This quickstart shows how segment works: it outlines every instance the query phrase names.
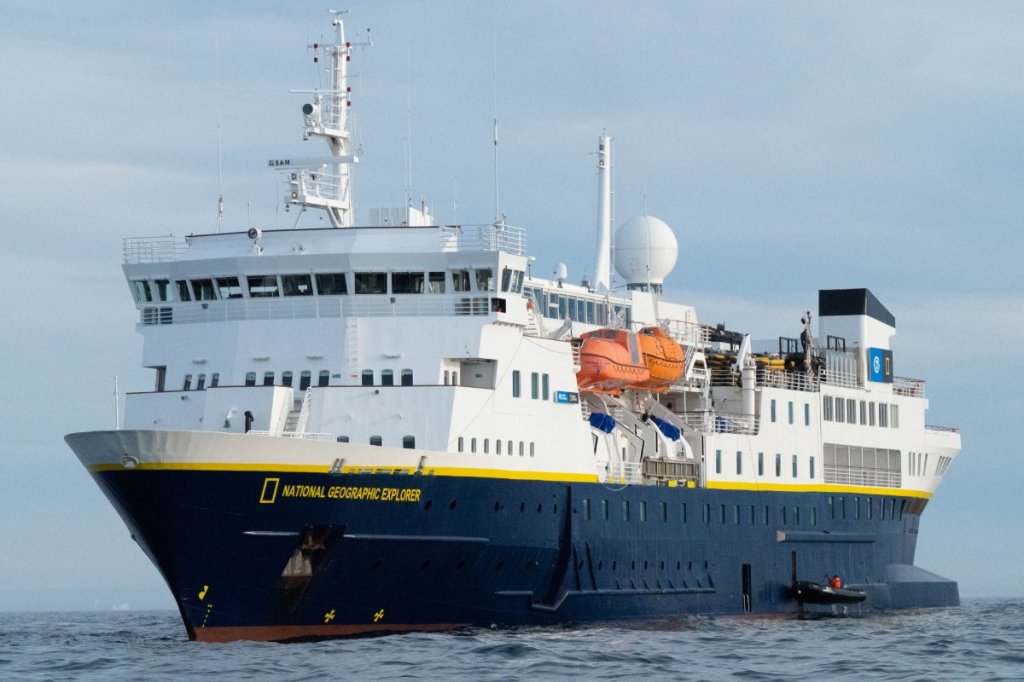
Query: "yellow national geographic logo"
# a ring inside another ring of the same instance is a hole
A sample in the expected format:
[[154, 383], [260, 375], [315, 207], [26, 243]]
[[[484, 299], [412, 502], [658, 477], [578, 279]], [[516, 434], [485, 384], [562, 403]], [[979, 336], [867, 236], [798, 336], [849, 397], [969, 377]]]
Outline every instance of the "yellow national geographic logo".
[[277, 495], [280, 482], [280, 478], [271, 478], [265, 478], [260, 498], [260, 504], [273, 504], [276, 500]]

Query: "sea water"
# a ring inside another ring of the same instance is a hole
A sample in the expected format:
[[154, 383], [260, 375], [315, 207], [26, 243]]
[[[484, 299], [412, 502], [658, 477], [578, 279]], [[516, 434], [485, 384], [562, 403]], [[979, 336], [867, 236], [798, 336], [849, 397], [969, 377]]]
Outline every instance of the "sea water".
[[965, 600], [961, 607], [909, 611], [809, 621], [695, 617], [653, 624], [507, 630], [480, 629], [448, 634], [415, 634], [291, 644], [254, 643], [206, 644], [188, 642], [176, 612], [0, 613], [0, 680], [168, 680], [205, 678], [296, 680], [347, 679], [374, 680], [411, 679], [524, 680], [586, 679], [769, 680], [999, 680], [1024, 679], [1024, 600]]

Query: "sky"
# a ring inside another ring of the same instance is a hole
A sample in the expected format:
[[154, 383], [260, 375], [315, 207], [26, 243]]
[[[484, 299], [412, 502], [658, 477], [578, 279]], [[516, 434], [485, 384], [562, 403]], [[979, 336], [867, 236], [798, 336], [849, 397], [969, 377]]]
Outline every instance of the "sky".
[[[1022, 597], [1024, 584], [1014, 579], [1024, 561], [1024, 520], [1019, 492], [1024, 466], [1017, 440], [1024, 375], [1011, 345], [1024, 336], [1024, 3], [832, 2], [387, 1], [349, 0], [346, 21], [351, 41], [372, 41], [352, 58], [355, 140], [361, 159], [354, 182], [358, 210], [425, 200], [441, 222], [491, 223], [495, 215], [493, 120], [498, 118], [498, 211], [527, 231], [538, 276], [565, 262], [573, 282], [594, 271], [597, 205], [596, 146], [602, 131], [614, 137], [615, 223], [646, 212], [668, 222], [680, 242], [680, 262], [666, 281], [667, 298], [696, 305], [701, 319], [765, 339], [798, 335], [801, 311], [815, 309], [819, 288], [869, 287], [897, 318], [895, 374], [927, 380], [928, 423], [960, 427], [964, 447], [923, 516], [916, 564], [959, 581], [963, 597]], [[142, 368], [137, 315], [121, 273], [121, 238], [216, 231], [218, 196], [224, 195], [226, 229], [291, 227], [296, 214], [284, 211], [282, 180], [265, 162], [283, 155], [320, 156], [321, 148], [301, 141], [303, 95], [289, 92], [323, 82], [306, 45], [331, 35], [329, 3], [311, 0], [165, 3], [5, 0], [0, 24], [0, 301], [0, 425], [0, 611], [174, 607], [170, 595], [109, 504], [62, 440], [68, 432], [113, 428], [115, 390], [147, 390], [154, 379]]]

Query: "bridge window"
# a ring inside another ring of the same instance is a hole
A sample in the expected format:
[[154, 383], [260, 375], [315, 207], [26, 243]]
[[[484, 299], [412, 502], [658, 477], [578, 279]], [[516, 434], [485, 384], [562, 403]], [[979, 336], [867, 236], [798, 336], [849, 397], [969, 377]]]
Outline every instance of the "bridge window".
[[[284, 296], [309, 296], [313, 294], [312, 280], [310, 274], [296, 274], [292, 275], [281, 275], [281, 282]], [[344, 290], [344, 275], [341, 274], [342, 287]]]
[[178, 300], [182, 302], [186, 302], [191, 301], [191, 293], [189, 289], [187, 281], [183, 280], [178, 280], [175, 282]]
[[394, 386], [394, 375], [393, 370], [389, 369], [384, 369], [381, 374], [381, 385], [386, 386]]
[[300, 381], [299, 390], [306, 391], [304, 390], [308, 389], [311, 383], [311, 372], [308, 370], [303, 370], [300, 375]]
[[445, 272], [430, 272], [428, 275], [428, 292], [434, 294], [441, 294], [445, 293]]
[[269, 371], [265, 373], [263, 379], [263, 386], [274, 386], [275, 373], [273, 371]]
[[413, 386], [413, 370], [406, 368], [401, 371], [401, 386]]
[[247, 277], [247, 282], [249, 289], [250, 298], [275, 297], [279, 296], [279, 289], [276, 275], [264, 275], [262, 276], [251, 276]]
[[284, 371], [282, 374], [282, 385], [290, 388], [293, 384], [293, 373], [290, 371]]
[[508, 268], [502, 268], [501, 289], [502, 292], [509, 292], [512, 281], [512, 271]]
[[470, 275], [468, 269], [452, 270], [453, 287], [455, 292], [466, 292], [470, 290]]
[[210, 388], [219, 386], [220, 374], [218, 373], [214, 373], [211, 375]]
[[248, 372], [245, 377], [245, 386], [256, 386], [256, 372]]
[[319, 373], [318, 382], [318, 386], [322, 387], [329, 386], [330, 374], [329, 370], [321, 370]]
[[152, 290], [148, 281], [142, 280], [131, 281], [131, 287], [134, 298], [136, 302], [152, 302], [153, 300]]
[[193, 279], [191, 282], [193, 292], [197, 301], [205, 301], [216, 300], [216, 295], [212, 279]]
[[170, 301], [169, 290], [170, 281], [162, 278], [161, 280], [155, 280], [154, 284], [158, 301]]
[[198, 375], [196, 390], [204, 390], [206, 381], [206, 373], [202, 373]]
[[476, 290], [482, 292], [487, 292], [494, 291], [494, 285], [495, 287], [493, 271], [491, 268], [481, 268], [475, 270], [476, 278]]
[[374, 382], [374, 374], [373, 370], [366, 369], [362, 371], [362, 386], [373, 386]]
[[221, 300], [243, 298], [242, 290], [237, 277], [221, 277], [216, 280], [219, 297]]
[[187, 373], [184, 378], [183, 385], [183, 390], [187, 391], [191, 389], [192, 375]]
[[387, 273], [381, 272], [363, 272], [361, 273], [355, 273], [355, 292], [357, 295], [366, 294], [387, 294]]
[[[317, 292], [321, 295], [343, 295], [347, 294], [347, 282], [345, 273], [317, 273], [316, 280]], [[357, 276], [357, 291], [358, 289], [358, 274]], [[377, 273], [384, 277], [383, 273]]]
[[393, 272], [391, 276], [392, 278], [392, 293], [397, 294], [415, 294], [424, 293], [424, 273], [420, 272]]

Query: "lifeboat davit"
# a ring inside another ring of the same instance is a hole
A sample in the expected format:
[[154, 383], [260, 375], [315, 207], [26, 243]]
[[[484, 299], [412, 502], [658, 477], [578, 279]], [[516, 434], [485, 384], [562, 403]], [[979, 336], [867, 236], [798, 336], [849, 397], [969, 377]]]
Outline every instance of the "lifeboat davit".
[[621, 389], [634, 386], [649, 381], [651, 373], [640, 352], [636, 334], [625, 330], [605, 328], [582, 334], [580, 353], [580, 370], [577, 375], [579, 389], [600, 393], [619, 393]]
[[684, 369], [684, 352], [681, 346], [661, 329], [657, 327], [645, 327], [638, 332], [637, 336], [643, 361], [650, 371], [650, 376], [648, 380], [637, 383], [630, 387], [637, 388], [663, 391], [678, 380], [682, 376]]

